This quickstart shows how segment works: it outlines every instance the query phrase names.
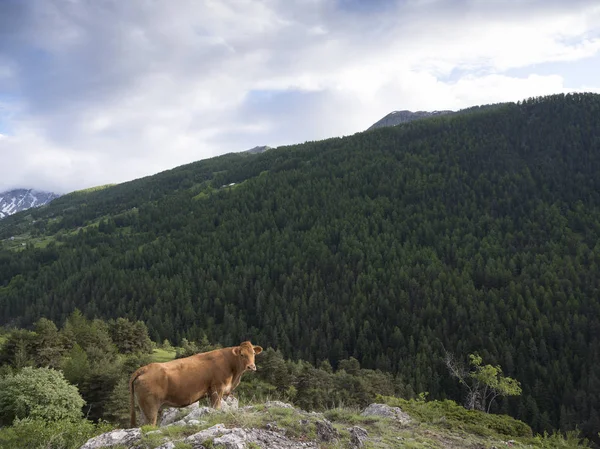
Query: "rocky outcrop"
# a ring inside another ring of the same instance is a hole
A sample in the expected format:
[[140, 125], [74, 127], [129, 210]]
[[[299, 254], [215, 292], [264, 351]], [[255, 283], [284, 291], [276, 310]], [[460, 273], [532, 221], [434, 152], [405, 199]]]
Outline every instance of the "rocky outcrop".
[[80, 449], [94, 449], [111, 447], [116, 446], [122, 446], [131, 447], [140, 440], [142, 434], [140, 428], [134, 428], [132, 429], [118, 429], [95, 437], [87, 441]]
[[325, 419], [324, 420], [315, 422], [316, 430], [317, 435], [320, 440], [327, 442], [332, 442], [338, 439], [339, 433], [333, 426], [331, 422]]
[[[178, 408], [167, 408], [163, 410], [159, 423], [160, 427], [175, 425], [194, 425], [201, 424], [202, 422], [201, 418], [216, 411], [215, 409], [199, 405], [198, 401], [186, 407]], [[238, 410], [239, 406], [238, 400], [232, 396], [222, 399], [222, 411]]]
[[[198, 403], [179, 409], [166, 408], [163, 412], [158, 429], [143, 433], [140, 428], [114, 430], [91, 439], [83, 445], [80, 449], [97, 449], [114, 447], [138, 449], [146, 448], [146, 442], [149, 437], [160, 443], [159, 449], [174, 449], [178, 443], [198, 449], [212, 448], [227, 449], [244, 449], [251, 448], [272, 449], [286, 448], [291, 449], [316, 449], [326, 445], [332, 445], [354, 449], [364, 448], [369, 435], [366, 429], [356, 426], [348, 428], [326, 419], [322, 413], [304, 411], [284, 402], [271, 401], [255, 406], [238, 407], [238, 401], [231, 397], [225, 400], [221, 411], [205, 407], [200, 407]], [[391, 407], [381, 404], [372, 404], [362, 411], [362, 415], [385, 419], [391, 419], [398, 424], [410, 422], [410, 418], [397, 407]], [[173, 426], [180, 426], [174, 431], [164, 429]]]
[[350, 441], [352, 449], [362, 449], [365, 445], [365, 443], [368, 437], [368, 432], [363, 428], [356, 426], [347, 429], [350, 434]]
[[414, 112], [406, 110], [402, 110], [400, 111], [394, 111], [384, 117], [369, 127], [367, 130], [377, 129], [377, 128], [393, 126], [417, 120], [441, 115], [452, 114], [454, 111], [445, 110], [441, 111], [418, 111]]
[[371, 404], [360, 414], [363, 416], [377, 416], [382, 417], [391, 418], [396, 420], [402, 424], [409, 424], [412, 420], [409, 415], [405, 413], [398, 407], [391, 407], [387, 405], [383, 404]]
[[[263, 449], [278, 449], [282, 448], [297, 449], [319, 449], [317, 442], [300, 442], [289, 438], [279, 433], [262, 429], [250, 429], [234, 428], [232, 429], [224, 429], [219, 436], [212, 440], [212, 445], [217, 448], [230, 449], [246, 449], [250, 443]], [[184, 441], [194, 445], [192, 441], [193, 435]]]

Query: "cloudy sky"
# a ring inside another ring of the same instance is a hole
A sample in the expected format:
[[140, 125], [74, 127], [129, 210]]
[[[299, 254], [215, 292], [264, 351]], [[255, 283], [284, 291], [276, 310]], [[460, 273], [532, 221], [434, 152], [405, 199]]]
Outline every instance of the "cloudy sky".
[[0, 191], [17, 186], [48, 189], [62, 193], [99, 184], [125, 181], [219, 154], [244, 150], [257, 145], [275, 146], [349, 134], [363, 130], [394, 109], [425, 110], [452, 109], [568, 91], [600, 91], [600, 1], [591, 0], [0, 0]]

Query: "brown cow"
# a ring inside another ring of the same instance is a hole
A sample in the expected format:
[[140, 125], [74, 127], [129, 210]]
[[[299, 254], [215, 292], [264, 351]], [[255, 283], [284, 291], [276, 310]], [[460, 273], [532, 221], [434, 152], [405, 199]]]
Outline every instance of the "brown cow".
[[197, 354], [188, 357], [161, 363], [151, 363], [140, 368], [132, 374], [129, 384], [130, 394], [130, 412], [131, 426], [136, 427], [135, 398], [148, 424], [156, 425], [159, 411], [162, 405], [174, 407], [182, 407], [187, 406], [209, 395], [211, 406], [217, 409], [221, 409], [221, 400], [224, 395], [228, 395], [237, 387], [244, 372], [256, 370], [255, 361], [255, 355], [262, 352], [262, 347], [252, 345], [250, 341], [245, 341], [238, 346], [230, 347]]

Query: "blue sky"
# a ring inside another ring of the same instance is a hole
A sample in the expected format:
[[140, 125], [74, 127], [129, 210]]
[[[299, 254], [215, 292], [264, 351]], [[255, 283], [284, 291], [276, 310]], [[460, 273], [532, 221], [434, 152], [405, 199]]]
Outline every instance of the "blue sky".
[[275, 146], [350, 134], [363, 130], [392, 110], [456, 109], [476, 105], [568, 91], [600, 91], [600, 2], [589, 0], [205, 0], [97, 0], [0, 0], [0, 160], [11, 168], [2, 170], [0, 189], [27, 187], [65, 192], [100, 184], [126, 181], [203, 158], [262, 145]]

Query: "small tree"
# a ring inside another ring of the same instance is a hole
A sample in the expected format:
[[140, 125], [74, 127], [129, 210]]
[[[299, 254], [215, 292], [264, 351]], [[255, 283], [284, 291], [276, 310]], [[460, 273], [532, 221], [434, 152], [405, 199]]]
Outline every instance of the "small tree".
[[517, 396], [521, 394], [522, 390], [520, 384], [517, 380], [504, 376], [500, 366], [482, 365], [482, 357], [474, 353], [469, 355], [470, 363], [470, 369], [468, 369], [461, 363], [456, 361], [453, 355], [446, 351], [445, 357], [444, 361], [452, 376], [457, 378], [462, 385], [464, 385], [468, 392], [465, 405], [466, 408], [471, 410], [475, 409], [484, 411], [488, 414], [494, 400], [499, 396]]
[[16, 417], [20, 419], [26, 418], [39, 419], [47, 421], [76, 420], [81, 418], [84, 402], [75, 386], [69, 384], [64, 378], [61, 372], [50, 368], [38, 368], [26, 367], [14, 374], [10, 374], [0, 378], [0, 424], [10, 425]]

